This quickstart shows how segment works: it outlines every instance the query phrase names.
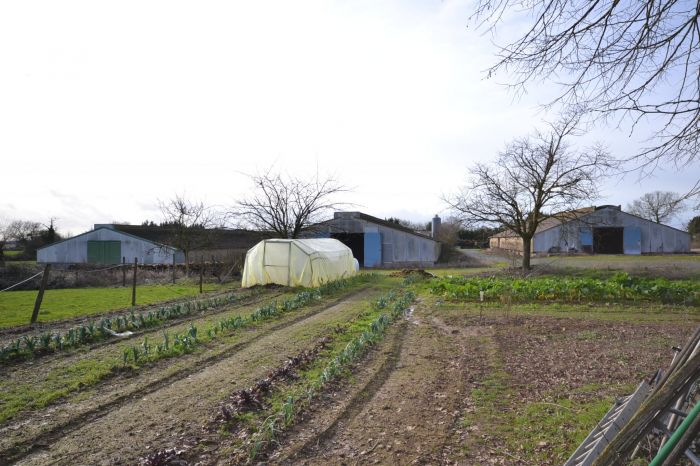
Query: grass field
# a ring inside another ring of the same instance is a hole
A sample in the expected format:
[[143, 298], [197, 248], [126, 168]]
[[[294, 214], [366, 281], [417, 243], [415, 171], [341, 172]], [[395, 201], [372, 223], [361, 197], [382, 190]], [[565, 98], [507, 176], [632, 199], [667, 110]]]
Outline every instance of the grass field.
[[[90, 288], [47, 290], [44, 296], [41, 310], [39, 316], [39, 321], [44, 322], [94, 314], [112, 310], [130, 307], [131, 303], [131, 287], [124, 288]], [[36, 291], [8, 291], [0, 294], [0, 328], [4, 328], [28, 324], [30, 319], [37, 293]], [[198, 285], [178, 284], [176, 285], [145, 285], [137, 287], [136, 305], [151, 304], [187, 296], [197, 295], [199, 291]], [[204, 292], [215, 291], [237, 287], [237, 285], [229, 284], [223, 286], [215, 284], [204, 284]]]

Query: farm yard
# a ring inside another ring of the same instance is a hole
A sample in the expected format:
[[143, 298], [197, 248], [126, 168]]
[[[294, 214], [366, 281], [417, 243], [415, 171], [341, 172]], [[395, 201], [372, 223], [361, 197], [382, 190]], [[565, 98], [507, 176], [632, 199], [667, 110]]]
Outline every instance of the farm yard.
[[273, 287], [211, 289], [208, 293], [167, 302], [152, 302], [135, 309], [110, 309], [48, 321], [33, 329], [8, 323], [0, 338], [0, 464], [9, 464], [325, 464], [492, 464], [543, 465], [563, 463], [619, 396], [629, 394], [639, 382], [670, 364], [673, 346], [682, 346], [700, 322], [700, 285], [694, 277], [696, 261], [681, 261], [670, 279], [634, 273], [624, 266], [616, 270], [579, 270], [575, 275], [548, 272], [527, 277], [501, 266], [486, 268], [364, 273], [312, 289]]

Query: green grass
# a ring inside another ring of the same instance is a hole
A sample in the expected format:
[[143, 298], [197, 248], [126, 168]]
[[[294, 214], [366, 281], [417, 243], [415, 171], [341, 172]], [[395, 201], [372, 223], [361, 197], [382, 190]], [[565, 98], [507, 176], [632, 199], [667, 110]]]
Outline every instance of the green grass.
[[23, 251], [15, 250], [5, 250], [4, 252], [3, 250], [3, 255], [7, 257], [15, 257], [20, 255], [24, 252]]
[[[131, 303], [131, 287], [124, 288], [90, 288], [49, 290], [45, 292], [39, 317], [39, 322], [45, 322], [81, 316], [85, 316], [130, 307]], [[0, 328], [10, 327], [28, 324], [30, 319], [38, 291], [9, 291], [0, 294]], [[199, 285], [178, 284], [176, 285], [142, 285], [137, 287], [136, 305], [145, 305], [199, 294]], [[204, 284], [204, 292], [216, 291], [233, 288], [233, 285]]]
[[12, 417], [19, 412], [29, 409], [40, 409], [52, 403], [57, 399], [64, 397], [81, 388], [95, 384], [110, 374], [112, 366], [111, 361], [91, 359], [84, 359], [68, 368], [62, 367], [51, 370], [46, 377], [42, 385], [24, 384], [0, 384], [0, 424]]

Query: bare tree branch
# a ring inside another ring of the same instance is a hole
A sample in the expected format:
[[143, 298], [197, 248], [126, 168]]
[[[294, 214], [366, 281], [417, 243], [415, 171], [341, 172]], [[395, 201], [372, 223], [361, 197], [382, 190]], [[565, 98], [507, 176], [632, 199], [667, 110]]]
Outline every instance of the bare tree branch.
[[445, 199], [467, 225], [496, 225], [513, 233], [523, 239], [523, 268], [530, 268], [530, 243], [542, 221], [559, 214], [577, 208], [581, 202], [597, 198], [599, 180], [616, 168], [616, 162], [602, 147], [597, 146], [578, 152], [569, 147], [567, 140], [576, 133], [576, 119], [565, 118], [550, 126], [548, 132], [535, 132], [532, 137], [518, 139], [508, 145], [492, 164], [475, 164], [468, 183], [459, 193]]
[[209, 239], [208, 230], [218, 225], [218, 219], [216, 213], [202, 202], [187, 199], [184, 194], [177, 194], [172, 198], [165, 201], [159, 201], [159, 206], [163, 219], [162, 227], [168, 228], [171, 232], [168, 243], [184, 252], [186, 275], [189, 271], [189, 262], [191, 250], [205, 246]]
[[664, 223], [673, 218], [685, 209], [684, 198], [677, 193], [666, 191], [656, 191], [647, 193], [627, 206], [627, 212], [658, 223]]
[[488, 71], [489, 77], [500, 71], [514, 74], [513, 87], [522, 92], [525, 85], [535, 80], [550, 80], [562, 85], [562, 92], [550, 105], [561, 103], [566, 107], [585, 111], [595, 118], [615, 115], [631, 118], [634, 126], [645, 119], [657, 128], [645, 148], [632, 159], [644, 173], [650, 173], [660, 162], [680, 167], [698, 161], [700, 143], [700, 1], [687, 0], [478, 0], [473, 19], [481, 26], [493, 31], [509, 11], [528, 16], [530, 25], [526, 32], [510, 44], [500, 47], [496, 64]]
[[249, 225], [259, 230], [273, 232], [281, 238], [296, 238], [319, 222], [327, 219], [331, 211], [345, 204], [335, 200], [337, 195], [349, 190], [332, 177], [321, 178], [317, 175], [309, 180], [273, 172], [271, 169], [264, 173], [249, 176], [254, 186], [253, 194], [237, 203], [232, 213]]

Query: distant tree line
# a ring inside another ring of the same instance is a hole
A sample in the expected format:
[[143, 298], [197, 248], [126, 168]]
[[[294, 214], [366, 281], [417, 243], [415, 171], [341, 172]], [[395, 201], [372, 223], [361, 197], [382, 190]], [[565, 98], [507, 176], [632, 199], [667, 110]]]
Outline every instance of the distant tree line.
[[23, 220], [14, 220], [4, 221], [0, 220], [0, 262], [4, 262], [7, 258], [4, 252], [8, 249], [8, 245], [12, 245], [12, 249], [21, 251], [20, 255], [13, 255], [13, 259], [18, 260], [36, 260], [36, 250], [41, 247], [61, 240], [64, 237], [56, 230], [55, 219], [52, 218], [47, 225], [35, 221]]

